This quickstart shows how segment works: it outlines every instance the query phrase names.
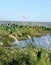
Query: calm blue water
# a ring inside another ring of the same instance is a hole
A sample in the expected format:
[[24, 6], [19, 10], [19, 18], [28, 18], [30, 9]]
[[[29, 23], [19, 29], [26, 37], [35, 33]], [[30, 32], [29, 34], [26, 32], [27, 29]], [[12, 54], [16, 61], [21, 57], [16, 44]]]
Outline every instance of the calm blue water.
[[[21, 48], [21, 47], [25, 47], [26, 44], [32, 43], [37, 45], [38, 47], [39, 45], [45, 48], [49, 48], [47, 47], [51, 48], [51, 35], [47, 34], [46, 36], [36, 37], [32, 38], [34, 39], [23, 40], [18, 42], [14, 41], [13, 43], [18, 45], [17, 46]], [[32, 42], [32, 40], [33, 40], [33, 41]]]
[[36, 38], [34, 38], [36, 44], [39, 45], [40, 45], [47, 48], [48, 47], [50, 47], [51, 49], [51, 35], [45, 35], [47, 36], [43, 36]]

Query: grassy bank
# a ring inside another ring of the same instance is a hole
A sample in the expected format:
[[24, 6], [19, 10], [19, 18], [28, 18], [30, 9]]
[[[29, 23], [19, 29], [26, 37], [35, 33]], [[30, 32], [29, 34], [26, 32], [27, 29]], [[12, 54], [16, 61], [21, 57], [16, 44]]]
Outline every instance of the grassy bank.
[[32, 46], [27, 45], [26, 48], [22, 49], [12, 48], [14, 49], [10, 48], [12, 49], [6, 48], [0, 48], [0, 65], [51, 65], [51, 51], [50, 50], [46, 50], [40, 47], [36, 48], [38, 47]]
[[[22, 26], [24, 25], [11, 24], [5, 25], [7, 24], [3, 25], [5, 24], [1, 24], [0, 27], [0, 42], [4, 43], [5, 47], [6, 46], [10, 46], [11, 41], [15, 40], [14, 39], [9, 37], [10, 34], [15, 37], [16, 37], [17, 40], [27, 39], [29, 34], [30, 37], [36, 37], [37, 35], [37, 37], [42, 35], [46, 35], [47, 33], [51, 33], [51, 28], [49, 28], [42, 26], [27, 26], [29, 25]], [[8, 44], [9, 45], [7, 45], [7, 44]], [[11, 45], [12, 45], [12, 44], [11, 43]]]
[[[51, 51], [49, 50], [44, 49], [40, 46], [41, 47], [36, 47], [35, 43], [33, 46], [33, 44], [29, 45], [31, 44], [25, 46], [27, 47], [24, 48], [18, 49], [20, 48], [12, 48], [13, 46], [15, 45], [11, 43], [12, 41], [16, 39], [17, 40], [27, 39], [29, 34], [30, 37], [42, 36], [40, 35], [46, 35], [48, 32], [50, 35], [51, 31], [51, 28], [49, 28], [42, 26], [26, 26], [28, 25], [24, 26], [20, 25], [20, 26], [16, 24], [13, 24], [9, 25], [11, 24], [6, 25], [2, 25], [4, 24], [0, 25], [0, 65], [51, 65]], [[9, 48], [10, 46], [11, 48]]]

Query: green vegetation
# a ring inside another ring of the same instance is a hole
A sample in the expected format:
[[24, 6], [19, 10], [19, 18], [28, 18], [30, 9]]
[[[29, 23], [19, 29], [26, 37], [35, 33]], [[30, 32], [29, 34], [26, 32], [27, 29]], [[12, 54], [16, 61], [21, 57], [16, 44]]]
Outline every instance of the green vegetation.
[[[34, 43], [34, 46], [31, 42], [31, 44], [27, 44], [25, 48], [20, 48], [22, 49], [18, 48], [12, 48], [16, 45], [11, 43], [13, 42], [12, 41], [16, 40], [15, 39], [16, 37], [16, 39], [20, 40], [27, 39], [29, 34], [30, 37], [33, 37], [45, 35], [48, 33], [50, 34], [51, 32], [51, 28], [49, 28], [42, 26], [27, 26], [26, 24], [26, 26], [14, 24], [2, 25], [4, 24], [0, 25], [0, 65], [51, 65], [51, 51], [49, 50], [44, 49], [41, 47], [37, 47]], [[15, 38], [13, 38], [14, 36]]]
[[26, 26], [14, 24], [7, 24], [9, 25], [4, 24], [6, 25], [2, 24], [0, 26], [0, 42], [4, 43], [4, 46], [12, 46], [12, 44], [10, 44], [14, 39], [9, 37], [9, 35], [12, 35], [16, 37], [18, 41], [19, 40], [26, 39], [29, 37], [26, 35], [30, 35], [28, 36], [33, 37], [44, 35], [46, 35], [47, 33], [51, 33], [51, 28], [49, 28], [41, 26], [30, 26], [26, 25]]
[[4, 48], [0, 48], [0, 65], [51, 65], [51, 51], [50, 50], [46, 50], [40, 47], [38, 47], [38, 48], [34, 46], [35, 47], [30, 46], [26, 46], [26, 48], [22, 49], [12, 48], [14, 49], [10, 48], [12, 49]]

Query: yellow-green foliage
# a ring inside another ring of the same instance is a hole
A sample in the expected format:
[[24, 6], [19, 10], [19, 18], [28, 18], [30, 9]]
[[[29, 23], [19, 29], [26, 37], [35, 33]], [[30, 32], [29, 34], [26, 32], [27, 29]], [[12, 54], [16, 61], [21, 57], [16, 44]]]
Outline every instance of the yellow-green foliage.
[[31, 45], [28, 45], [24, 48], [19, 49], [21, 48], [11, 48], [13, 47], [15, 46], [10, 42], [14, 41], [14, 39], [10, 38], [9, 35], [13, 35], [14, 36], [19, 40], [27, 38], [27, 35], [30, 35], [32, 37], [36, 36], [45, 35], [46, 33], [50, 33], [51, 32], [51, 28], [47, 28], [42, 26], [21, 26], [23, 25], [20, 26], [15, 24], [9, 25], [10, 24], [6, 25], [0, 25], [0, 42], [4, 43], [3, 44], [3, 48], [1, 45], [0, 48], [0, 65], [51, 65], [51, 51], [49, 50], [44, 49], [40, 47], [37, 48], [34, 44], [34, 47], [31, 43]]
[[[49, 57], [51, 52], [47, 50], [44, 49], [39, 47], [39, 48], [35, 47], [33, 49], [32, 47], [29, 47], [29, 46], [23, 49], [17, 49], [17, 48], [13, 48], [13, 49], [11, 48], [12, 49], [0, 48], [0, 63], [1, 65], [50, 65], [51, 64], [51, 60], [50, 60], [51, 58]], [[40, 53], [40, 54], [39, 53]], [[38, 55], [39, 54], [39, 55]]]

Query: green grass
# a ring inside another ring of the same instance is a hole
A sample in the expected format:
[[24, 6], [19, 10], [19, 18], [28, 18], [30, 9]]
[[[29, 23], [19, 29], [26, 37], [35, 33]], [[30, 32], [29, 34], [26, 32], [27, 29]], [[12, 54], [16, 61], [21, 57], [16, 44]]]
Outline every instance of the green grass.
[[15, 45], [11, 43], [14, 39], [9, 37], [10, 34], [14, 36], [19, 40], [25, 39], [29, 38], [26, 36], [29, 35], [32, 37], [40, 36], [45, 35], [48, 33], [49, 35], [51, 32], [51, 28], [49, 28], [41, 26], [29, 26], [25, 25], [27, 26], [21, 26], [23, 25], [20, 26], [15, 24], [9, 25], [2, 25], [4, 24], [0, 25], [0, 42], [4, 43], [3, 44], [3, 48], [0, 44], [0, 65], [51, 65], [51, 51], [49, 50], [43, 49], [43, 47], [36, 47], [36, 45], [29, 44], [25, 46], [27, 47], [23, 48], [20, 48], [22, 49], [16, 48], [5, 48], [7, 47], [11, 47]]
[[0, 65], [50, 65], [51, 63], [51, 51], [49, 51], [39, 47], [40, 48], [29, 46], [31, 47], [27, 46], [26, 48], [22, 49], [18, 49], [16, 48], [12, 49], [0, 48]]

